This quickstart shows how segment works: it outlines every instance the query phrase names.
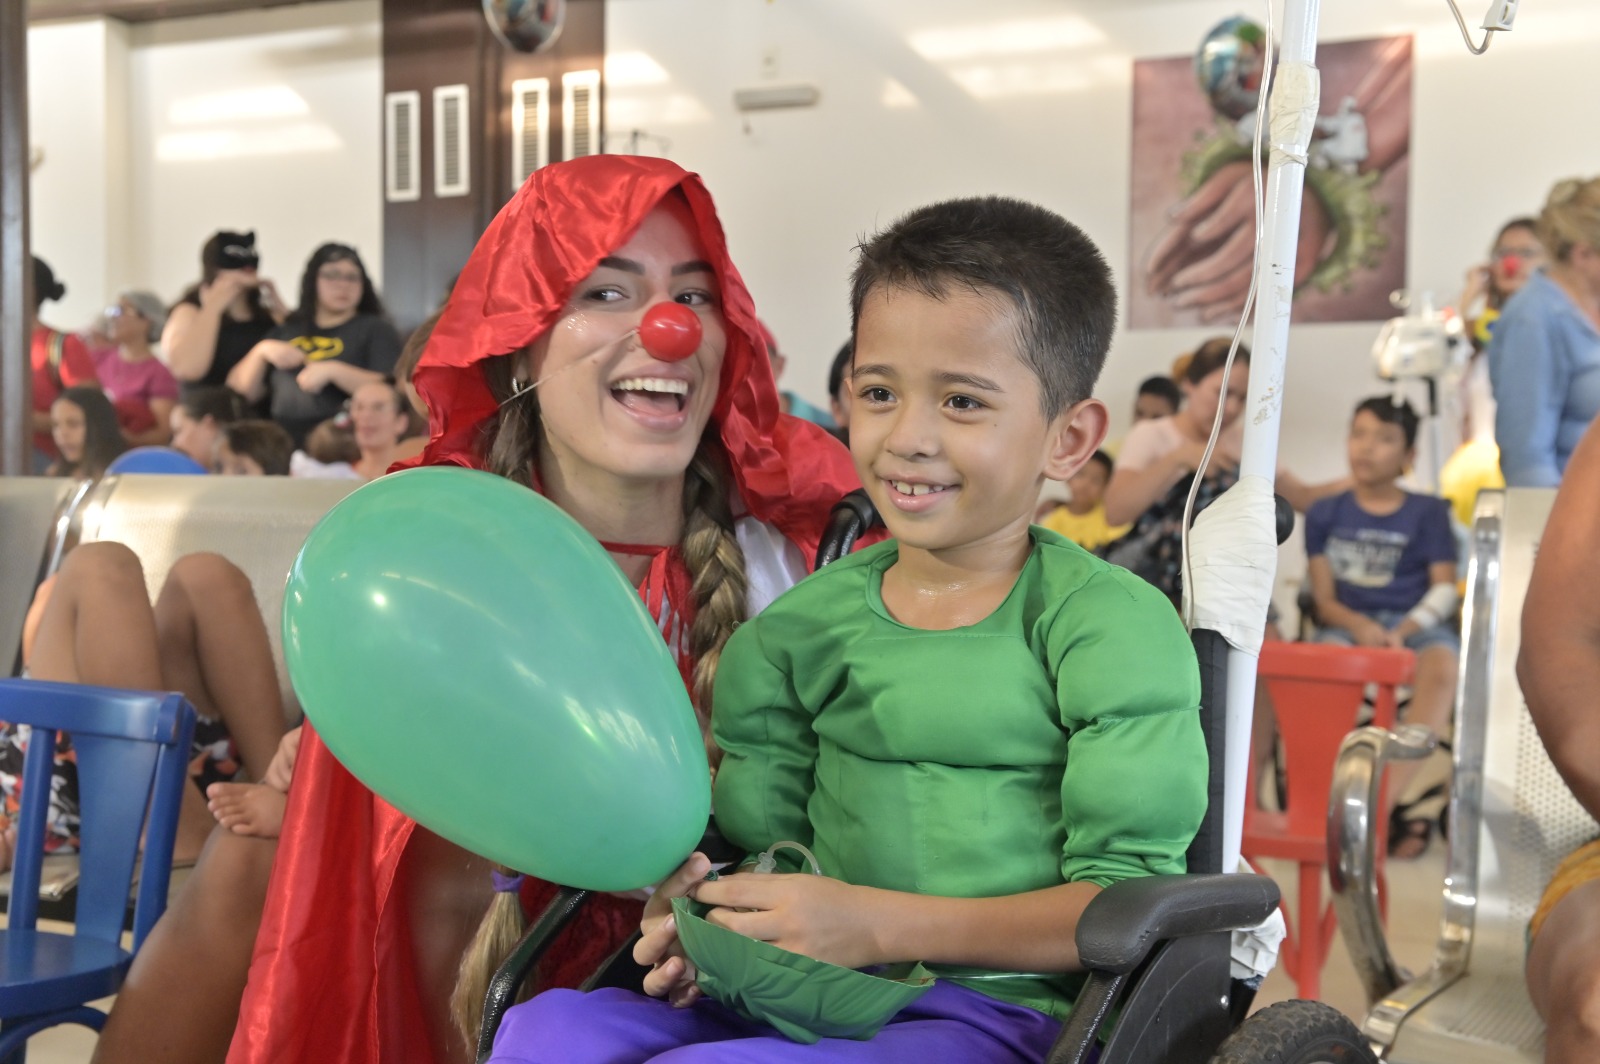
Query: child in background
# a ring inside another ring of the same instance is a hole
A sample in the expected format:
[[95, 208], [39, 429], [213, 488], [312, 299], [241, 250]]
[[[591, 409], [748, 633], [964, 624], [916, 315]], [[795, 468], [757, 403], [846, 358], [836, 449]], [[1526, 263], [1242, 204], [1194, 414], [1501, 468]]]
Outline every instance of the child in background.
[[119, 427], [115, 410], [109, 398], [96, 386], [76, 386], [65, 389], [50, 405], [51, 437], [59, 456], [47, 469], [46, 475], [91, 479], [102, 476], [112, 461], [128, 449]]
[[1133, 415], [1135, 422], [1169, 417], [1177, 413], [1181, 406], [1182, 397], [1180, 389], [1172, 377], [1160, 375], [1147, 378], [1139, 384]]
[[[733, 1042], [715, 1060], [1037, 1062], [1047, 1051], [1081, 983], [1073, 931], [1081, 911], [1102, 887], [1125, 878], [1184, 871], [1184, 853], [1205, 809], [1206, 765], [1195, 658], [1177, 615], [1153, 588], [1029, 521], [1043, 482], [1069, 479], [1104, 439], [1108, 412], [1090, 394], [1108, 349], [1116, 302], [1109, 269], [1085, 234], [1046, 210], [1008, 199], [955, 200], [915, 211], [862, 247], [853, 283], [852, 457], [894, 539], [851, 554], [802, 583], [734, 632], [722, 655], [711, 728], [724, 756], [715, 781], [715, 816], [725, 836], [752, 853], [782, 839], [807, 844], [829, 876], [736, 874], [704, 882], [710, 863], [696, 853], [652, 895], [634, 958], [652, 966], [642, 996], [625, 990], [551, 991], [509, 1011], [496, 1042], [494, 1061], [589, 1062], [713, 1059], [678, 1047]], [[942, 978], [868, 1042], [829, 1038], [804, 1046], [713, 1001], [700, 1001], [694, 973], [678, 945], [669, 899], [686, 893], [711, 906], [711, 922], [806, 956], [853, 968], [920, 959]]]
[[355, 440], [348, 413], [342, 413], [319, 424], [308, 433], [304, 449], [296, 449], [291, 456], [290, 475], [301, 478], [334, 479], [363, 479], [354, 467], [361, 457], [360, 449]]
[[219, 472], [224, 475], [269, 476], [289, 476], [293, 442], [287, 431], [275, 423], [262, 419], [250, 419], [229, 424], [223, 428], [223, 435], [219, 450]]
[[1105, 518], [1104, 494], [1113, 470], [1112, 458], [1103, 450], [1097, 450], [1090, 458], [1069, 480], [1070, 499], [1056, 507], [1038, 523], [1091, 551], [1096, 551], [1120, 538], [1131, 526], [1112, 527]]
[[172, 431], [171, 446], [185, 454], [210, 471], [215, 471], [224, 426], [243, 418], [244, 403], [237, 394], [222, 386], [195, 386], [184, 389], [178, 403], [171, 412], [170, 423]]
[[[1320, 628], [1318, 642], [1375, 647], [1405, 647], [1417, 653], [1416, 679], [1408, 719], [1442, 733], [1448, 726], [1454, 697], [1459, 639], [1456, 624], [1457, 549], [1446, 500], [1407, 492], [1396, 483], [1412, 463], [1419, 418], [1409, 404], [1383, 395], [1358, 404], [1347, 443], [1353, 488], [1315, 503], [1306, 514], [1306, 540], [1311, 582]], [[1426, 850], [1434, 821], [1433, 817], [1406, 817], [1402, 811], [1391, 837], [1391, 853], [1410, 858]], [[1401, 795], [1419, 763], [1410, 760], [1391, 766], [1391, 793]]]

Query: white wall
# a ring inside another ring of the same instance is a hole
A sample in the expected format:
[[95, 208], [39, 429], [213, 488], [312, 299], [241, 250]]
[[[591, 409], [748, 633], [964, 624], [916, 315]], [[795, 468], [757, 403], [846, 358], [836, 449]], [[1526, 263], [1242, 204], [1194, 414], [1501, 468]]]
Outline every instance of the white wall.
[[[1125, 279], [1133, 253], [1129, 245], [1131, 72], [1134, 58], [1188, 55], [1216, 22], [1241, 12], [1262, 19], [1257, 0], [987, 0], [823, 0], [731, 4], [721, 0], [607, 0], [607, 127], [617, 151], [636, 128], [643, 147], [703, 174], [719, 204], [735, 258], [789, 359], [784, 386], [822, 402], [827, 364], [849, 329], [846, 279], [855, 242], [914, 206], [949, 196], [996, 193], [1036, 200], [1084, 226]], [[1416, 34], [1408, 284], [1453, 301], [1468, 265], [1483, 257], [1501, 221], [1536, 210], [1559, 177], [1600, 173], [1600, 147], [1585, 105], [1593, 97], [1600, 10], [1592, 0], [1540, 0], [1526, 4], [1514, 30], [1478, 59], [1467, 53], [1444, 0], [1344, 0], [1323, 4], [1322, 40]], [[1291, 340], [1280, 454], [1291, 469], [1313, 480], [1343, 475], [1346, 420], [1358, 399], [1382, 390], [1368, 366], [1378, 323], [1295, 326]], [[1120, 330], [1098, 393], [1112, 406], [1114, 439], [1125, 431], [1135, 385], [1215, 330]], [[816, 84], [822, 100], [811, 109], [737, 115], [731, 100], [734, 87], [794, 82]], [[1291, 601], [1305, 562], [1294, 541], [1280, 560], [1280, 600]], [[1475, 23], [1488, 0], [1461, 0]]]
[[[999, 193], [1034, 199], [1078, 221], [1101, 245], [1121, 277], [1128, 271], [1131, 69], [1134, 58], [1190, 54], [1211, 25], [1241, 11], [1261, 18], [1258, 3], [1235, 0], [994, 0], [978, 6], [962, 0], [823, 0], [728, 4], [723, 0], [608, 0], [607, 126], [616, 151], [633, 128], [670, 142], [654, 149], [705, 175], [727, 227], [736, 259], [790, 360], [785, 385], [821, 401], [827, 362], [847, 333], [846, 277], [855, 241], [915, 205], [956, 194]], [[1600, 143], [1579, 106], [1591, 97], [1600, 11], [1591, 0], [1539, 0], [1525, 5], [1516, 27], [1479, 60], [1467, 54], [1444, 0], [1346, 0], [1323, 4], [1322, 37], [1331, 40], [1416, 33], [1409, 283], [1453, 300], [1467, 266], [1483, 255], [1501, 220], [1536, 210], [1555, 178], [1600, 171]], [[1290, 465], [1310, 477], [1342, 472], [1344, 424], [1356, 399], [1377, 389], [1366, 362], [1376, 323], [1296, 327], [1287, 389], [1283, 451]], [[1209, 330], [1121, 331], [1101, 387], [1123, 432], [1134, 384], [1213, 332]], [[821, 88], [821, 102], [811, 109], [737, 115], [731, 102], [734, 87], [806, 81]], [[1463, 0], [1476, 22], [1487, 0]]]
[[126, 218], [130, 212], [130, 184], [125, 170], [127, 107], [119, 76], [126, 68], [129, 28], [116, 20], [88, 19], [42, 25], [29, 30], [29, 144], [42, 155], [31, 182], [32, 245], [68, 288], [64, 300], [44, 307], [41, 317], [54, 324], [77, 329], [107, 302], [107, 293], [129, 272]]
[[121, 287], [145, 287], [171, 300], [199, 276], [199, 247], [216, 228], [256, 229], [264, 276], [273, 278], [292, 305], [305, 261], [316, 245], [331, 239], [355, 245], [381, 284], [381, 20], [379, 0], [344, 1], [127, 26], [114, 20], [42, 24], [29, 30], [31, 140], [46, 151], [45, 164], [34, 174], [33, 243], [69, 283], [69, 297], [46, 316], [61, 326], [78, 328]]

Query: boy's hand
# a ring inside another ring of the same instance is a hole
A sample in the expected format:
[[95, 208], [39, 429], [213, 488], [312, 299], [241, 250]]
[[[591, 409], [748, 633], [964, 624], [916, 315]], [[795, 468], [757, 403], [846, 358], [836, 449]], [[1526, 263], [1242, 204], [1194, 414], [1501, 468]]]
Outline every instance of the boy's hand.
[[1389, 632], [1390, 640], [1390, 645], [1398, 649], [1404, 649], [1406, 639], [1421, 630], [1414, 620], [1404, 619]]
[[684, 953], [677, 935], [671, 904], [673, 898], [687, 895], [695, 884], [702, 881], [711, 868], [710, 860], [703, 854], [696, 852], [660, 884], [646, 903], [641, 924], [642, 935], [633, 952], [635, 962], [653, 967], [645, 976], [643, 986], [646, 993], [655, 997], [666, 997], [674, 1006], [682, 1008], [692, 1005], [703, 993], [695, 983], [696, 972]]
[[1353, 625], [1350, 630], [1351, 635], [1359, 646], [1371, 648], [1387, 648], [1395, 645], [1390, 631], [1378, 622], [1368, 618], [1362, 618], [1360, 622]]
[[705, 917], [709, 922], [790, 951], [844, 967], [858, 968], [882, 961], [874, 947], [874, 924], [864, 911], [861, 889], [831, 878], [808, 874], [738, 874], [696, 884], [690, 893], [696, 900], [716, 907]]

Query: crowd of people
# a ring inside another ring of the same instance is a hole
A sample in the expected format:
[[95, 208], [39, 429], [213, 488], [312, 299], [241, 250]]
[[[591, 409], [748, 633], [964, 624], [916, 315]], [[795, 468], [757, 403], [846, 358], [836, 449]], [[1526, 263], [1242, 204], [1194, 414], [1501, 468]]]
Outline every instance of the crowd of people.
[[356, 250], [336, 242], [319, 246], [305, 267], [296, 308], [286, 308], [271, 281], [259, 276], [254, 233], [220, 231], [201, 249], [201, 278], [169, 308], [150, 291], [125, 290], [81, 333], [58, 329], [40, 319], [45, 304], [63, 298], [66, 288], [45, 260], [34, 257], [35, 319], [32, 334], [34, 468], [44, 474], [97, 479], [131, 448], [170, 447], [194, 461], [196, 471], [238, 475], [289, 475], [372, 479], [421, 448], [426, 423], [414, 411], [396, 371], [403, 347]]
[[[806, 840], [830, 877], [727, 875], [709, 882], [706, 856], [692, 854], [647, 900], [606, 896], [581, 912], [537, 974], [537, 996], [510, 1011], [494, 1050], [500, 1061], [657, 1060], [691, 1045], [735, 1042], [739, 1060], [1041, 1060], [1077, 988], [1076, 966], [1076, 916], [1101, 887], [1131, 877], [1178, 871], [1206, 804], [1198, 672], [1179, 618], [1185, 501], [1203, 510], [1237, 482], [1250, 350], [1213, 338], [1137, 388], [1132, 429], [1114, 445], [1095, 385], [1111, 344], [1117, 296], [1109, 267], [1081, 230], [1043, 208], [999, 198], [954, 200], [913, 211], [861, 246], [852, 283], [852, 335], [829, 366], [827, 411], [776, 387], [786, 359], [733, 266], [710, 198], [698, 178], [663, 160], [599, 155], [537, 170], [491, 225], [441, 308], [403, 346], [355, 249], [326, 243], [308, 261], [293, 309], [259, 273], [253, 233], [219, 232], [202, 249], [202, 279], [169, 310], [147, 292], [125, 291], [85, 335], [34, 329], [35, 441], [42, 470], [83, 478], [103, 475], [130, 446], [168, 446], [217, 474], [377, 477], [398, 466], [455, 465], [484, 470], [543, 494], [598, 540], [646, 601], [682, 675], [713, 765], [716, 818], [725, 836], [752, 855], [782, 838]], [[184, 691], [205, 719], [177, 852], [197, 868], [134, 962], [95, 1059], [262, 1062], [314, 1055], [351, 1061], [469, 1058], [485, 979], [505, 946], [505, 923], [538, 910], [555, 888], [457, 849], [375, 797], [339, 765], [310, 724], [286, 731], [270, 648], [247, 578], [213, 554], [180, 560], [152, 605], [134, 554], [111, 543], [76, 547], [29, 611], [23, 661], [34, 678]], [[1449, 502], [1408, 482], [1420, 418], [1398, 395], [1374, 395], [1351, 412], [1347, 476], [1311, 484], [1280, 468], [1277, 491], [1305, 518], [1310, 613], [1320, 642], [1410, 648], [1419, 663], [1410, 719], [1447, 729], [1458, 654], [1457, 544]], [[1507, 483], [1556, 483], [1600, 404], [1600, 180], [1559, 185], [1538, 220], [1509, 223], [1461, 308], [1476, 349], [1459, 387], [1474, 398], [1466, 443], [1481, 443], [1487, 416]], [[869, 1041], [802, 1046], [705, 995], [677, 937], [671, 900], [685, 895], [710, 908], [715, 923], [818, 959], [860, 969], [919, 959], [942, 979]], [[805, 581], [831, 505], [861, 484], [883, 518], [888, 535]], [[683, 360], [654, 351], [638, 327], [644, 311], [665, 301], [691, 309], [704, 335]], [[644, 992], [571, 990], [636, 929]], [[1397, 802], [1390, 845], [1399, 857], [1426, 849], [1433, 822]], [[78, 813], [65, 751], [52, 845], [71, 847]], [[64, 293], [46, 264], [35, 260], [40, 305]], [[1106, 800], [1135, 775], [1147, 782], [1140, 802]], [[1065, 485], [1067, 499], [1039, 506], [1045, 484]], [[974, 716], [970, 694], [981, 687], [994, 710]], [[1499, 410], [1483, 412], [1485, 378]]]

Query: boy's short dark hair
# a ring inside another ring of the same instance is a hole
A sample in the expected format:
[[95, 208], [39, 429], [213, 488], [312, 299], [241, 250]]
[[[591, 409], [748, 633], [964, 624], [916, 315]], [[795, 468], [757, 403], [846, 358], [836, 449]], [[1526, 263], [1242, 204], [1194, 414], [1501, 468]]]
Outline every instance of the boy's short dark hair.
[[1039, 379], [1045, 415], [1052, 417], [1092, 393], [1108, 352], [1116, 318], [1117, 296], [1110, 268], [1094, 243], [1077, 227], [1045, 208], [1013, 199], [995, 196], [949, 200], [914, 210], [860, 246], [852, 281], [852, 333], [856, 330], [866, 298], [874, 288], [892, 285], [942, 300], [953, 287], [1004, 294], [1015, 309], [1018, 354]]
[[1109, 454], [1103, 450], [1096, 450], [1090, 457], [1089, 462], [1098, 464], [1102, 466], [1108, 478], [1112, 474], [1114, 467], [1113, 460]]
[[1138, 396], [1151, 395], [1167, 401], [1175, 411], [1181, 406], [1181, 392], [1177, 384], [1171, 377], [1164, 375], [1155, 375], [1147, 378], [1139, 384], [1137, 392]]
[[222, 430], [226, 446], [233, 454], [251, 458], [260, 466], [264, 474], [271, 476], [288, 476], [294, 444], [288, 432], [275, 422], [258, 419], [247, 419], [226, 424]]
[[1382, 422], [1400, 427], [1404, 435], [1406, 448], [1410, 451], [1415, 445], [1420, 419], [1413, 407], [1405, 400], [1390, 396], [1376, 396], [1364, 400], [1358, 404], [1351, 419], [1363, 412], [1370, 413]]
[[853, 340], [846, 340], [836, 354], [829, 370], [828, 381], [828, 393], [830, 397], [837, 396], [843, 383], [845, 375], [853, 359]]

